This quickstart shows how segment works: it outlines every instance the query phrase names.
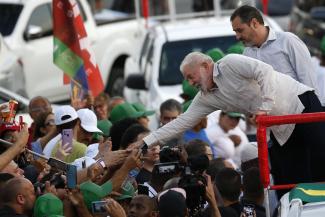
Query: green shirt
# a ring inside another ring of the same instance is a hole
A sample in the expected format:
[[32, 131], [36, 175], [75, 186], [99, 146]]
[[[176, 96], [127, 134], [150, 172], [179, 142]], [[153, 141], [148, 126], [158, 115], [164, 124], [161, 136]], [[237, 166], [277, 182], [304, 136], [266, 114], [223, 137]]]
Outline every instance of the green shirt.
[[[63, 158], [62, 160], [67, 163], [72, 163], [74, 160], [85, 156], [87, 147], [86, 145], [75, 140], [73, 140], [72, 150], [70, 154]], [[62, 140], [60, 140], [54, 147], [51, 153], [51, 157], [55, 157], [57, 151], [59, 147], [59, 145], [61, 145]]]

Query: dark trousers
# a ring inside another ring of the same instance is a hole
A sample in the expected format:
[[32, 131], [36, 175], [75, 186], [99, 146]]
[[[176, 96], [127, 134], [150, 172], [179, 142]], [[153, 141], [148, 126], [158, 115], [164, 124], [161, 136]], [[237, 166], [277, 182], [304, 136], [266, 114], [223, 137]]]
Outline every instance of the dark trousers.
[[[325, 181], [325, 171], [324, 167], [325, 159], [325, 122], [317, 122], [313, 123], [296, 124], [293, 132], [287, 142], [281, 147], [271, 132], [271, 138], [273, 145], [269, 149], [271, 164], [271, 172], [273, 175], [275, 184], [292, 184], [308, 182], [312, 182]], [[312, 90], [300, 95], [299, 97], [305, 108], [302, 113], [322, 112], [323, 109], [317, 97]], [[278, 197], [280, 198], [287, 191], [278, 191]]]

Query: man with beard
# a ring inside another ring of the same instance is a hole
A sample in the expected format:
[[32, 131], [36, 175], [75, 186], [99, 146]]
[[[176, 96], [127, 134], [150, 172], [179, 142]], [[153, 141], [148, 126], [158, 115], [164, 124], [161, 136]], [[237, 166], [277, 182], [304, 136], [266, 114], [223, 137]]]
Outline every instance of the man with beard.
[[34, 190], [32, 183], [27, 179], [20, 177], [9, 179], [3, 187], [0, 194], [2, 208], [0, 210], [0, 217], [10, 217], [14, 216], [19, 217], [23, 217], [32, 216], [32, 212], [36, 196]]
[[[259, 11], [254, 7], [246, 5], [238, 8], [234, 11], [230, 18], [233, 30], [236, 34], [236, 38], [244, 44], [246, 48], [242, 54], [262, 61], [271, 65], [275, 71], [291, 76], [294, 79], [310, 87], [317, 89], [317, 83], [315, 70], [313, 66], [311, 56], [306, 46], [297, 36], [290, 32], [277, 32], [268, 26], [265, 26], [263, 18]], [[320, 103], [325, 105], [325, 101]]]
[[128, 213], [128, 217], [157, 217], [158, 215], [158, 209], [156, 201], [152, 198], [146, 195], [140, 195], [133, 197], [133, 198], [130, 203]]
[[[320, 103], [312, 88], [296, 81], [289, 76], [277, 72], [269, 65], [258, 60], [238, 54], [230, 54], [215, 63], [209, 56], [198, 52], [192, 52], [186, 56], [181, 64], [180, 69], [183, 74], [185, 79], [192, 85], [198, 87], [200, 91], [193, 100], [187, 111], [176, 118], [176, 119], [144, 138], [144, 142], [149, 146], [157, 142], [163, 142], [180, 133], [194, 126], [201, 118], [218, 109], [228, 112], [237, 112], [248, 115], [279, 115], [296, 114], [316, 112], [321, 112], [322, 108]], [[271, 155], [272, 170], [276, 183], [286, 184], [291, 183], [312, 182], [325, 180], [325, 174], [322, 169], [321, 165], [325, 156], [325, 147], [323, 144], [325, 140], [325, 123], [309, 123], [307, 124], [290, 124], [270, 127], [272, 144], [277, 150], [277, 155]]]

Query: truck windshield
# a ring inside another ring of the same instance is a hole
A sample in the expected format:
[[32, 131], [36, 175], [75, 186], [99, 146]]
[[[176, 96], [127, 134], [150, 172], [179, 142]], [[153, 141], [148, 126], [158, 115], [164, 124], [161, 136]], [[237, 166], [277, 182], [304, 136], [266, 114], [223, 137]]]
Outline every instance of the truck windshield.
[[16, 23], [23, 8], [23, 5], [17, 4], [0, 4], [0, 31], [3, 36], [7, 36], [10, 35], [13, 31], [15, 27]]
[[160, 62], [158, 83], [162, 86], [173, 85], [181, 84], [184, 78], [179, 69], [181, 62], [186, 55], [191, 52], [196, 51], [204, 53], [210, 49], [215, 48], [219, 48], [225, 52], [229, 46], [233, 45], [233, 44], [237, 43], [235, 36], [225, 36], [223, 37], [216, 37], [200, 39], [195, 39], [183, 41], [166, 42], [163, 46], [162, 51]]

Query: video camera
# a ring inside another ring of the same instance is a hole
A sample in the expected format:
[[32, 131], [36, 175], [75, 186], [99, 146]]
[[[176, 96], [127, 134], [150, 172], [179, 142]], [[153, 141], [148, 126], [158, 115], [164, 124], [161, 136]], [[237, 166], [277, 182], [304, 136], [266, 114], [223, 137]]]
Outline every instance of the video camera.
[[[180, 150], [173, 148], [163, 148], [160, 154], [161, 157], [164, 157], [160, 160], [164, 163], [155, 164], [155, 170], [161, 175], [167, 176], [180, 174], [181, 178], [179, 181], [178, 186], [182, 188], [186, 191], [187, 198], [186, 199], [187, 206], [190, 211], [190, 216], [200, 216], [201, 212], [206, 202], [205, 197], [207, 181], [205, 177], [201, 174], [208, 168], [209, 164], [209, 158], [205, 155], [190, 156], [187, 160], [187, 164], [182, 164], [179, 162]], [[170, 162], [167, 161], [174, 160]]]

